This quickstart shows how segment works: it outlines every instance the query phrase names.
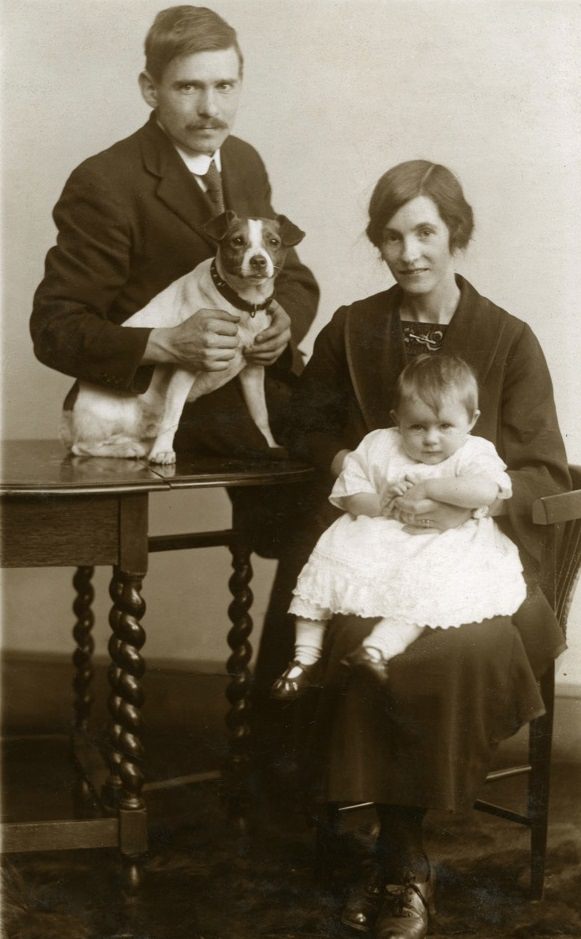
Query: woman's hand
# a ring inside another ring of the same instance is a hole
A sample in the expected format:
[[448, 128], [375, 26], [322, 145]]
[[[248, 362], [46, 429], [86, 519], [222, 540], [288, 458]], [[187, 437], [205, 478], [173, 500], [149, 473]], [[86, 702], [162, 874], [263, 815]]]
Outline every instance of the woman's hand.
[[412, 534], [422, 534], [435, 529], [441, 532], [458, 527], [471, 517], [471, 509], [455, 506], [445, 503], [441, 503], [421, 496], [421, 483], [411, 489], [404, 495], [395, 500], [392, 512], [393, 516], [403, 523], [406, 531]]

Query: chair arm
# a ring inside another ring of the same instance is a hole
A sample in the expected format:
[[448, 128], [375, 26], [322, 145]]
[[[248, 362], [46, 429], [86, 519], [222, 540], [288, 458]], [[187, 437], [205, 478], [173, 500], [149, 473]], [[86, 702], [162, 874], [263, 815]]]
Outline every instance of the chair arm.
[[[549, 496], [541, 497], [534, 502], [532, 508], [532, 516], [534, 524], [548, 525], [570, 521], [581, 518], [581, 487], [571, 491]], [[581, 466], [571, 466], [570, 470], [574, 485], [581, 486]]]

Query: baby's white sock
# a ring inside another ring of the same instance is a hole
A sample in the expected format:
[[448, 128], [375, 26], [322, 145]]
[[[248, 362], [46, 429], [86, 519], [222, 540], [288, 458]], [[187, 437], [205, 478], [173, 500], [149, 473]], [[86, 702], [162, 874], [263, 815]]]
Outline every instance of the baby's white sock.
[[398, 624], [393, 621], [384, 619], [379, 622], [362, 642], [362, 646], [369, 650], [377, 650], [384, 661], [388, 661], [395, 656], [401, 653], [422, 634], [424, 627]]
[[318, 661], [321, 655], [326, 625], [326, 621], [319, 621], [304, 619], [297, 617], [295, 624], [295, 659], [304, 665], [310, 665]]

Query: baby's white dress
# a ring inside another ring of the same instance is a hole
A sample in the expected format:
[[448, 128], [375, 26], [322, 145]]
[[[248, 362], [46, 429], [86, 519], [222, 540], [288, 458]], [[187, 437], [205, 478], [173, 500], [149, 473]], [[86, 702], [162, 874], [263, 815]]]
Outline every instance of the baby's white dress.
[[[490, 517], [472, 518], [456, 528], [443, 532], [431, 529], [416, 535], [403, 531], [404, 525], [394, 518], [357, 516], [345, 513], [323, 533], [299, 576], [289, 612], [314, 621], [338, 613], [387, 618], [396, 625], [404, 623], [435, 628], [450, 628], [500, 615], [512, 615], [525, 599], [526, 589], [517, 548]], [[460, 449], [442, 463], [430, 465], [413, 461], [403, 450], [398, 428], [372, 431], [348, 457], [329, 497], [331, 502], [341, 508], [341, 498], [358, 493], [376, 493], [388, 503], [387, 487], [407, 475], [418, 482], [427, 478], [486, 475], [498, 482], [500, 498], [510, 498], [513, 489], [506, 468], [490, 441], [471, 435]]]

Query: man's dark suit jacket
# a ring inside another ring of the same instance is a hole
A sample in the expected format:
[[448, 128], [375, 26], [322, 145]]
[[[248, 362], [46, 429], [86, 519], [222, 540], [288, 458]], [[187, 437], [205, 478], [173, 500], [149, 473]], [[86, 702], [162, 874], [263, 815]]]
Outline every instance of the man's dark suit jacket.
[[[57, 244], [47, 254], [44, 278], [36, 292], [30, 326], [36, 355], [44, 364], [74, 377], [120, 390], [144, 391], [150, 379], [151, 368], [139, 367], [148, 338], [149, 329], [119, 329], [120, 324], [166, 286], [215, 253], [215, 246], [202, 229], [212, 214], [211, 205], [153, 115], [145, 126], [129, 137], [82, 163], [71, 175], [53, 212], [58, 231]], [[266, 170], [256, 150], [238, 138], [228, 137], [221, 149], [225, 205], [241, 214], [272, 217], [271, 192]], [[315, 317], [319, 291], [311, 273], [299, 260], [294, 251], [289, 251], [284, 271], [277, 280], [276, 297], [292, 319], [293, 351], [289, 348], [270, 370], [276, 381], [285, 381], [293, 367], [293, 353]]]

